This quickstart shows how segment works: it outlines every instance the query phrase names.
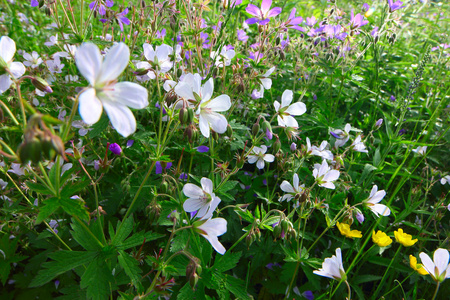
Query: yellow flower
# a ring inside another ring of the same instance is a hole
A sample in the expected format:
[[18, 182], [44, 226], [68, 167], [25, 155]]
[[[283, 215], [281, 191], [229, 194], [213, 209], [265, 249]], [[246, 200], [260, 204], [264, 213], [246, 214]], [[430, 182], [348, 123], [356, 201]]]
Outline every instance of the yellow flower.
[[411, 235], [403, 232], [404, 231], [400, 228], [399, 227], [398, 231], [394, 231], [394, 235], [397, 242], [401, 243], [403, 246], [408, 247], [409, 247], [415, 244], [418, 240], [419, 239], [415, 239], [413, 240]]
[[376, 234], [374, 230], [372, 236], [372, 238], [373, 242], [376, 244], [381, 247], [385, 247], [389, 245], [393, 242], [391, 238], [385, 233], [379, 230], [378, 231]]
[[421, 275], [428, 275], [429, 273], [423, 268], [421, 264], [417, 264], [417, 258], [415, 256], [411, 255], [409, 256], [410, 260], [410, 267], [416, 271]]
[[341, 223], [337, 222], [337, 224], [336, 224], [341, 234], [347, 237], [352, 238], [361, 238], [362, 236], [361, 231], [355, 230], [350, 230], [350, 225], [345, 223]]
[[368, 8], [370, 9], [365, 13], [365, 17], [368, 18], [369, 17], [374, 13], [375, 9], [371, 7], [372, 8]]

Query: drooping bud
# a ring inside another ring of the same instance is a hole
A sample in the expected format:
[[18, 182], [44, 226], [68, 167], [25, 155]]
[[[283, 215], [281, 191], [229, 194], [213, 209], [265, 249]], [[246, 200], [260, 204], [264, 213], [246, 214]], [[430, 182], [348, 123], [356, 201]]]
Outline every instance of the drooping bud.
[[231, 138], [233, 134], [233, 130], [232, 128], [228, 123], [226, 131], [226, 136], [230, 138]]
[[188, 110], [184, 107], [180, 109], [179, 114], [179, 120], [181, 124], [186, 124], [188, 121], [189, 116], [188, 114]]
[[259, 122], [256, 122], [252, 127], [252, 134], [255, 138], [259, 132], [260, 128]]
[[33, 79], [31, 79], [32, 84], [38, 89], [43, 92], [50, 93], [54, 92], [47, 82], [43, 79], [39, 77], [33, 77]]
[[273, 145], [273, 150], [275, 154], [279, 152], [281, 148], [281, 143], [278, 136], [276, 136], [276, 140]]
[[140, 68], [138, 69], [132, 73], [138, 76], [142, 76], [147, 74], [149, 71], [149, 69], [145, 68]]
[[42, 156], [42, 148], [40, 140], [35, 136], [29, 139], [26, 138], [19, 147], [18, 150], [19, 157], [23, 165], [29, 161], [32, 161], [33, 163], [37, 163], [41, 160]]

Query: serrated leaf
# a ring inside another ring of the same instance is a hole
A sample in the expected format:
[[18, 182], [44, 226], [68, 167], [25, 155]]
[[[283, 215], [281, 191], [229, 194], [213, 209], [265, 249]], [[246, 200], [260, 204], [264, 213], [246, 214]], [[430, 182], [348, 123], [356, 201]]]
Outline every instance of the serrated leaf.
[[214, 275], [218, 280], [221, 284], [219, 285], [223, 286], [238, 298], [241, 299], [252, 299], [247, 293], [245, 287], [245, 282], [242, 280], [229, 275], [223, 274], [215, 271]]
[[71, 233], [74, 239], [85, 249], [89, 251], [98, 251], [102, 250], [103, 246], [98, 238], [94, 237], [92, 232], [87, 228], [87, 224], [82, 223], [80, 223], [84, 221], [79, 221], [76, 219], [72, 219], [72, 223], [71, 226], [73, 230]]
[[188, 240], [189, 240], [189, 233], [187, 230], [183, 230], [185, 231], [182, 231], [173, 238], [170, 250], [172, 251], [170, 252], [176, 252], [185, 248]]
[[54, 195], [54, 193], [45, 186], [41, 184], [28, 181], [28, 182], [25, 183], [27, 187], [31, 190], [40, 194], [47, 195]]
[[63, 189], [61, 192], [61, 197], [67, 197], [69, 198], [73, 196], [79, 191], [89, 186], [90, 182], [89, 180], [84, 180], [86, 181], [81, 181], [71, 185], [67, 184]]
[[213, 267], [216, 270], [220, 272], [224, 272], [234, 268], [237, 265], [242, 254], [241, 250], [240, 252], [226, 252], [224, 256], [220, 257], [216, 255], [217, 260]]
[[107, 129], [109, 124], [109, 120], [107, 116], [103, 115], [102, 115], [101, 119], [96, 123], [92, 126], [92, 130], [90, 131], [89, 132], [89, 138], [93, 138], [98, 136]]
[[31, 281], [30, 287], [36, 287], [41, 286], [45, 284], [53, 279], [57, 276], [75, 268], [82, 265], [90, 262], [97, 254], [96, 252], [76, 251], [67, 251], [60, 251], [50, 254], [49, 257], [54, 261], [47, 262], [42, 265], [44, 269], [41, 269], [36, 277]]
[[139, 264], [137, 260], [123, 251], [119, 251], [118, 261], [130, 279], [131, 281], [138, 291], [142, 289], [142, 286], [140, 282], [141, 278], [140, 274], [141, 270], [138, 266]]
[[36, 224], [40, 224], [41, 222], [47, 218], [60, 207], [59, 203], [58, 198], [54, 197], [48, 199], [43, 202], [43, 206], [39, 208], [39, 213], [36, 219]]
[[217, 191], [220, 192], [224, 193], [234, 188], [238, 183], [238, 181], [228, 181]]
[[141, 232], [139, 232], [134, 234], [124, 241], [124, 242], [117, 246], [118, 251], [119, 250], [125, 250], [130, 248], [133, 247], [142, 245], [144, 238], [146, 242], [152, 241], [165, 236], [166, 235], [150, 232], [145, 232], [147, 233]]
[[73, 199], [66, 197], [62, 197], [59, 201], [60, 206], [64, 209], [65, 212], [72, 216], [78, 217], [82, 220], [88, 221], [89, 219], [89, 211], [88, 213], [86, 206], [85, 208], [84, 202], [78, 199]]
[[253, 223], [254, 219], [254, 218], [251, 212], [247, 210], [244, 210], [238, 207], [233, 210], [240, 216], [240, 217], [250, 223]]
[[80, 287], [83, 288], [87, 288], [87, 295], [88, 299], [99, 300], [108, 299], [110, 294], [111, 284], [115, 281], [111, 271], [108, 266], [104, 261], [103, 257], [96, 257], [89, 265], [81, 278]]
[[133, 229], [133, 220], [132, 216], [130, 216], [125, 220], [124, 219], [123, 223], [119, 221], [116, 228], [116, 233], [114, 237], [111, 237], [112, 240], [114, 240], [114, 245], [118, 245], [120, 244], [129, 236]]

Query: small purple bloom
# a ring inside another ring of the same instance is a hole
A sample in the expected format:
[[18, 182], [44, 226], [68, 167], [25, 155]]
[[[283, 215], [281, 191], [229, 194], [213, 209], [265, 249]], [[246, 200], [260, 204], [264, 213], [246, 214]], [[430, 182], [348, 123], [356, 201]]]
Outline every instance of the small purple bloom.
[[134, 144], [134, 140], [128, 140], [126, 144], [127, 149], [128, 148], [130, 147]]
[[121, 147], [116, 143], [113, 143], [109, 145], [109, 150], [116, 155], [120, 155], [122, 151]]
[[330, 134], [337, 139], [341, 139], [342, 137], [338, 134], [335, 133], [331, 131]]
[[268, 129], [266, 129], [266, 136], [267, 140], [271, 140], [273, 137], [273, 136], [272, 132]]
[[186, 173], [181, 173], [181, 175], [179, 177], [180, 180], [185, 181], [188, 179], [188, 174]]
[[200, 146], [196, 148], [199, 153], [205, 153], [209, 151], [209, 147], [205, 146]]
[[306, 291], [302, 294], [307, 300], [314, 300], [314, 295], [312, 291], [308, 290]]
[[313, 100], [317, 100], [317, 95], [315, 93], [313, 96]]
[[404, 135], [406, 132], [406, 130], [405, 129], [401, 129], [398, 134], [400, 136]]
[[293, 152], [295, 152], [297, 148], [297, 145], [293, 142], [290, 146], [290, 150]]
[[375, 127], [379, 128], [383, 123], [383, 119], [381, 118], [378, 120], [377, 121], [375, 125]]
[[106, 0], [106, 6], [110, 8], [111, 7], [114, 5], [114, 1], [110, 0]]
[[39, 1], [35, 0], [31, 0], [31, 7], [35, 7], [39, 6]]
[[390, 101], [394, 102], [396, 100], [395, 96], [391, 95], [390, 97]]
[[55, 288], [58, 289], [60, 282], [59, 280], [55, 280], [54, 285], [55, 283]]
[[307, 17], [306, 20], [306, 25], [312, 27], [316, 24], [317, 21], [315, 17], [313, 15], [311, 18]]
[[390, 13], [395, 12], [393, 11], [406, 7], [401, 5], [404, 3], [401, 1], [392, 2], [394, 1], [392, 0], [388, 0], [389, 10]]
[[241, 41], [245, 42], [247, 41], [249, 37], [248, 36], [244, 30], [238, 30], [237, 33], [238, 40]]
[[[163, 170], [162, 165], [160, 161], [157, 161], [155, 165], [155, 173], [157, 174], [161, 174]], [[173, 165], [172, 164], [171, 162], [167, 162], [166, 165], [165, 169], [171, 169], [169, 168]]]
[[354, 15], [353, 10], [351, 12], [351, 16], [350, 25], [351, 29], [355, 29], [365, 25], [368, 24], [368, 21], [363, 19], [365, 18], [360, 14]]
[[128, 8], [126, 8], [123, 12], [116, 14], [116, 18], [119, 24], [120, 28], [123, 33], [124, 30], [123, 25], [130, 25], [131, 21], [124, 15], [128, 14]]
[[370, 7], [369, 4], [365, 3], [364, 3], [362, 7], [362, 11], [364, 12], [368, 11]]
[[356, 214], [356, 218], [361, 225], [363, 223], [365, 218], [363, 214], [359, 211], [357, 211]]
[[165, 28], [160, 31], [158, 30], [156, 33], [157, 38], [161, 39], [165, 39], [164, 38], [166, 34], [166, 30]]
[[272, 4], [272, 0], [263, 0], [261, 4], [261, 8], [259, 8], [253, 4], [249, 4], [246, 9], [246, 12], [254, 16], [255, 16], [255, 18], [251, 18], [245, 21], [248, 24], [253, 24], [257, 23], [260, 25], [265, 25], [269, 22], [271, 17], [274, 17], [281, 13], [282, 9], [280, 7], [276, 7], [272, 9], [270, 9], [270, 8]]
[[373, 30], [372, 29], [371, 34], [375, 39], [378, 35], [379, 26], [378, 28], [378, 26], [375, 26]]

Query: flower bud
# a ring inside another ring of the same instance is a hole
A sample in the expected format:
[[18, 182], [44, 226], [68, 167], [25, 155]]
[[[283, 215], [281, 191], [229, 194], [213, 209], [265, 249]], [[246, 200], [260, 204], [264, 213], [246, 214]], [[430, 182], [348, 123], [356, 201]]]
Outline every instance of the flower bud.
[[278, 153], [281, 148], [281, 143], [278, 136], [276, 136], [276, 140], [273, 145], [273, 153], [276, 153], [274, 154]]
[[116, 143], [113, 143], [109, 145], [109, 149], [112, 153], [116, 155], [120, 155], [122, 152], [122, 150], [120, 146]]
[[184, 107], [180, 109], [179, 114], [179, 120], [181, 124], [186, 124], [188, 121], [189, 116], [188, 114], [188, 110]]
[[375, 125], [375, 128], [374, 129], [376, 130], [380, 128], [383, 123], [383, 119], [381, 118], [378, 120], [377, 121]]
[[140, 68], [138, 69], [132, 73], [138, 76], [142, 76], [147, 74], [150, 71], [146, 68]]
[[43, 79], [39, 77], [33, 77], [31, 80], [32, 84], [38, 89], [43, 92], [50, 93], [54, 92], [47, 82]]
[[260, 126], [258, 122], [256, 123], [252, 126], [252, 134], [255, 138], [258, 133], [259, 133], [260, 127]]
[[228, 123], [226, 131], [226, 136], [230, 138], [231, 138], [233, 134], [233, 130], [232, 128]]
[[293, 152], [295, 152], [297, 148], [297, 145], [293, 142], [290, 146], [290, 150]]
[[280, 237], [282, 229], [280, 225], [278, 223], [278, 225], [274, 227], [273, 234], [273, 235], [276, 240], [279, 236]]
[[192, 123], [194, 120], [194, 111], [192, 107], [188, 107], [188, 117], [187, 122]]
[[20, 145], [18, 151], [19, 157], [22, 163], [24, 164], [28, 162], [28, 161], [32, 161], [33, 163], [37, 163], [41, 160], [42, 156], [42, 148], [40, 140], [35, 136], [30, 139], [26, 138], [24, 142]]
[[198, 281], [199, 277], [197, 273], [195, 273], [190, 277], [189, 282], [189, 283], [192, 289], [194, 289]]
[[283, 219], [280, 224], [282, 231], [287, 232], [289, 228], [289, 221], [285, 219]]

